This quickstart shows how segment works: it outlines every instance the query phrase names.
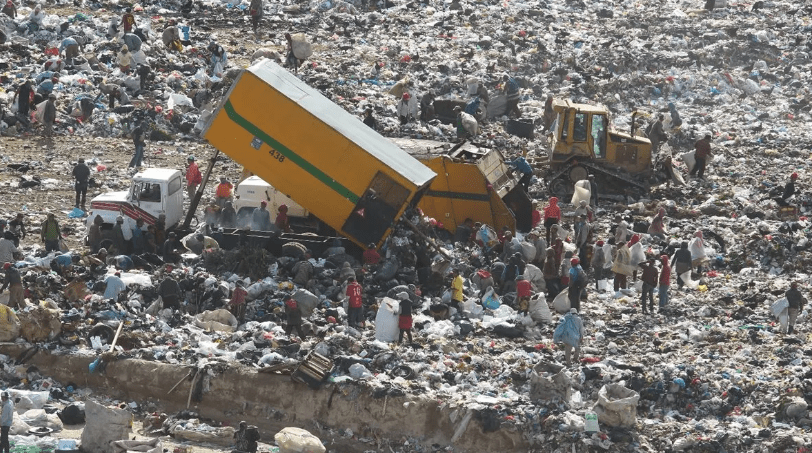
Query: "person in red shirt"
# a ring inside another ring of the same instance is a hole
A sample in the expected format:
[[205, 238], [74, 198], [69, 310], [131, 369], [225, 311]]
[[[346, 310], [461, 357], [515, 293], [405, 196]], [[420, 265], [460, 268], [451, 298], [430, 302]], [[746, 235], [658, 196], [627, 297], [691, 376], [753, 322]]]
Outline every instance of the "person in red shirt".
[[223, 176], [224, 177], [220, 177], [220, 182], [216, 189], [216, 202], [218, 207], [222, 210], [226, 207], [226, 203], [232, 200], [232, 195], [233, 185], [229, 182], [227, 178]]
[[245, 299], [247, 295], [247, 292], [243, 286], [243, 282], [238, 280], [235, 284], [235, 288], [232, 292], [232, 295], [228, 305], [229, 311], [238, 319], [240, 323], [244, 322], [246, 307], [246, 303]]
[[660, 309], [664, 308], [668, 303], [668, 293], [670, 282], [671, 268], [669, 264], [669, 259], [667, 255], [661, 255], [660, 259], [662, 266], [659, 277], [659, 286], [658, 290], [659, 300], [659, 305]]
[[187, 193], [189, 198], [193, 199], [198, 185], [202, 183], [202, 176], [196, 163], [195, 162], [195, 156], [191, 155], [187, 158], [187, 164], [188, 164], [186, 173], [187, 187]]
[[546, 236], [547, 243], [551, 243], [550, 236], [550, 232], [552, 224], [558, 224], [561, 219], [561, 213], [560, 209], [557, 204], [559, 199], [556, 197], [551, 197], [548, 206], [544, 208], [544, 225], [547, 232], [547, 238]]
[[712, 155], [710, 144], [712, 138], [710, 134], [706, 134], [703, 139], [701, 139], [695, 143], [695, 158], [696, 162], [690, 173], [692, 177], [696, 174], [699, 179], [704, 179], [704, 173], [706, 165], [706, 159]]
[[374, 243], [369, 243], [367, 250], [364, 251], [362, 256], [364, 264], [374, 265], [378, 264], [381, 258], [380, 254], [378, 252]]
[[541, 216], [541, 212], [537, 209], [533, 209], [531, 213], [532, 228], [534, 229], [538, 226], [542, 219]]
[[517, 298], [518, 302], [517, 305], [519, 314], [527, 314], [529, 307], [529, 303], [532, 296], [532, 289], [531, 284], [522, 274], [516, 278], [516, 282]]
[[276, 227], [280, 229], [280, 231], [287, 233], [291, 232], [291, 229], [289, 225], [289, 220], [287, 214], [288, 208], [285, 204], [281, 204], [278, 209], [278, 213], [275, 222]]
[[125, 33], [131, 33], [135, 24], [135, 19], [131, 8], [127, 8], [125, 13], [122, 17], [121, 25], [123, 28]]
[[363, 317], [362, 286], [355, 280], [354, 276], [347, 279], [348, 283], [346, 290], [346, 294], [349, 300], [348, 305], [348, 326], [355, 328], [363, 327], [364, 324]]

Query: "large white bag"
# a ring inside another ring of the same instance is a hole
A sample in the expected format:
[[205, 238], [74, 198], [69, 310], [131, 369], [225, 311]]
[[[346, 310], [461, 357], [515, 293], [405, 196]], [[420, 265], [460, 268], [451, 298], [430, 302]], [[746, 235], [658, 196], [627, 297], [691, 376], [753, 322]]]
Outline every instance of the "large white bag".
[[306, 430], [294, 427], [285, 427], [273, 437], [279, 447], [279, 453], [325, 453], [326, 449], [318, 438]]
[[570, 308], [570, 302], [568, 296], [569, 288], [564, 288], [555, 298], [552, 304], [553, 309], [558, 313], [563, 314], [569, 312]]
[[541, 293], [534, 296], [531, 300], [529, 306], [529, 313], [531, 318], [534, 321], [547, 324], [552, 323], [552, 315], [543, 293]]
[[573, 195], [571, 200], [571, 204], [577, 207], [580, 203], [580, 201], [585, 201], [589, 203], [591, 195], [590, 190], [577, 186], [575, 186]]
[[380, 304], [376, 315], [375, 326], [375, 338], [380, 341], [387, 342], [394, 342], [398, 340], [399, 335], [398, 318], [397, 314], [399, 310], [399, 302], [388, 297], [384, 297]]

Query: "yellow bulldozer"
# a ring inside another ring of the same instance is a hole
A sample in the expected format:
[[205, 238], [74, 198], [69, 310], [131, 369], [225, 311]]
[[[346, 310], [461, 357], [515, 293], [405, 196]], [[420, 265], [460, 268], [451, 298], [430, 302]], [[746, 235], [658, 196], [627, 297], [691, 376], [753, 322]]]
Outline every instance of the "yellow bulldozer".
[[549, 161], [541, 163], [546, 167], [545, 181], [552, 195], [562, 197], [573, 193], [575, 182], [586, 179], [590, 174], [594, 175], [602, 195], [609, 194], [638, 197], [648, 193], [652, 184], [659, 182], [661, 172], [655, 172], [652, 160], [652, 147], [649, 139], [617, 131], [611, 126], [609, 110], [605, 106], [573, 103], [569, 100], [555, 99], [552, 105], [555, 117], [549, 132]]

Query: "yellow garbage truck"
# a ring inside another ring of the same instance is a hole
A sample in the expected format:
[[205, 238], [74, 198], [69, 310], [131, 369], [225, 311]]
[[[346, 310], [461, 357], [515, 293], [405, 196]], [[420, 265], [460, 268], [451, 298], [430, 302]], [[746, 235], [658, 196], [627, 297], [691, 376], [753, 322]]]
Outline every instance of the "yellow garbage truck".
[[364, 124], [358, 119], [272, 61], [263, 58], [241, 72], [203, 129], [202, 136], [219, 151], [223, 152], [296, 202], [334, 230], [362, 247], [372, 244], [380, 245], [390, 233], [393, 226], [409, 206], [416, 206], [436, 176], [434, 171]]

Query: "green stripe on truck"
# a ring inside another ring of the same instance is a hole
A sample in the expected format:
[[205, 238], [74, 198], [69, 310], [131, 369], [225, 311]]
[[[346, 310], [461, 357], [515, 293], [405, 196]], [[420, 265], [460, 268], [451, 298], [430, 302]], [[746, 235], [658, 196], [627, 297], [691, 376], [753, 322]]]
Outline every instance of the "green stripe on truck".
[[347, 199], [354, 204], [357, 203], [360, 197], [299, 155], [279, 142], [246, 119], [237, 113], [229, 99], [223, 106], [229, 118], [251, 134], [261, 139], [264, 143], [268, 145], [320, 181]]

